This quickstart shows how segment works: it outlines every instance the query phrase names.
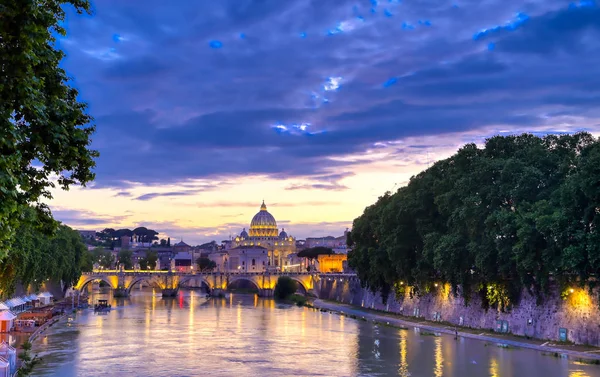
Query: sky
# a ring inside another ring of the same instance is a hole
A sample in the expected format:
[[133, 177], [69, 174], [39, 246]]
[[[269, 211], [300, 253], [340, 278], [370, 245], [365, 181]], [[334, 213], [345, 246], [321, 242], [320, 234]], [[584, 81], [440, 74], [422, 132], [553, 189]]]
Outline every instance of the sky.
[[66, 55], [63, 65], [98, 127], [91, 146], [99, 151], [94, 184], [64, 192], [56, 190], [50, 205], [56, 218], [77, 229], [132, 228], [143, 225], [161, 232], [161, 236], [194, 244], [227, 238], [247, 228], [263, 199], [281, 228], [298, 239], [341, 234], [364, 209], [387, 191], [394, 191], [435, 161], [449, 156], [466, 143], [482, 144], [488, 136], [527, 133], [540, 134], [585, 131], [600, 134], [600, 8], [594, 1], [514, 0], [221, 0], [217, 1], [95, 0], [93, 16], [79, 15], [69, 10], [65, 24], [69, 34], [57, 42]]

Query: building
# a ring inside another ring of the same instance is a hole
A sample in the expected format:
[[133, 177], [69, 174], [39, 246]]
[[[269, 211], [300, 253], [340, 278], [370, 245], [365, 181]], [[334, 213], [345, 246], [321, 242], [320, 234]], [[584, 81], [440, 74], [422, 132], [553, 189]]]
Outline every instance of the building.
[[194, 267], [194, 263], [192, 254], [185, 252], [178, 252], [172, 260], [171, 266], [173, 271], [182, 272], [186, 273], [193, 272]]
[[310, 266], [310, 261], [306, 258], [298, 257], [298, 253], [293, 253], [288, 255], [287, 259], [287, 263], [284, 267], [286, 272], [305, 272], [310, 271], [306, 268]]
[[307, 238], [304, 245], [305, 248], [321, 247], [325, 247], [333, 249], [336, 254], [347, 254], [348, 250], [347, 245], [347, 235], [350, 230], [346, 229], [343, 235], [338, 237], [329, 236], [317, 238]]
[[176, 243], [173, 247], [173, 251], [176, 253], [183, 252], [187, 252], [191, 251], [192, 247], [181, 240], [180, 242]]
[[267, 269], [269, 260], [268, 257], [268, 251], [266, 247], [258, 246], [239, 246], [233, 249], [228, 250], [228, 270], [231, 272], [237, 271], [242, 272], [263, 272]]
[[126, 235], [124, 235], [120, 237], [120, 244], [122, 249], [129, 249], [132, 243], [131, 241], [131, 237]]
[[215, 262], [216, 266], [214, 271], [219, 272], [227, 272], [228, 270], [228, 257], [229, 255], [227, 251], [219, 251], [221, 252], [217, 252], [209, 254], [208, 257], [211, 261]]
[[295, 253], [296, 249], [296, 242], [295, 238], [287, 234], [283, 228], [280, 233], [275, 218], [267, 210], [264, 200], [258, 213], [252, 218], [249, 231], [245, 229], [228, 244], [229, 250], [233, 250], [239, 247], [258, 246], [265, 248], [265, 253], [268, 259], [266, 268], [283, 269], [288, 262], [288, 255]]
[[336, 272], [343, 272], [345, 269], [347, 261], [347, 254], [331, 254], [329, 255], [319, 255], [317, 258], [316, 267], [318, 271], [323, 273]]

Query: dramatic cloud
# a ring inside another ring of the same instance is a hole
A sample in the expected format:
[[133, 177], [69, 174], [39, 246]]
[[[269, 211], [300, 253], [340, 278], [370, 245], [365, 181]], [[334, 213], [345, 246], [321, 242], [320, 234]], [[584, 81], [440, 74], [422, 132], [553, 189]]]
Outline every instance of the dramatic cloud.
[[[92, 144], [101, 152], [94, 189], [111, 189], [115, 201], [150, 204], [167, 200], [179, 209], [186, 198], [194, 208], [237, 207], [226, 217], [240, 212], [240, 206], [227, 204], [206, 194], [242, 185], [248, 177], [262, 177], [291, 196], [275, 200], [285, 206], [294, 201], [293, 195], [310, 195], [342, 195], [370, 182], [369, 169], [397, 174], [392, 182], [402, 182], [431, 162], [452, 153], [462, 142], [480, 142], [496, 133], [600, 131], [600, 9], [594, 1], [533, 0], [385, 1], [230, 0], [170, 3], [156, 0], [97, 1], [93, 18], [69, 14], [66, 24], [69, 34], [58, 42], [68, 55], [63, 67], [74, 77], [82, 99], [88, 101], [98, 129]], [[257, 200], [269, 195], [256, 188], [244, 197], [231, 197], [231, 204]], [[391, 187], [369, 187], [369, 194], [374, 197]], [[194, 187], [196, 180], [215, 187]]]
[[[446, 1], [377, 3], [349, 1], [322, 2], [229, 0], [216, 2], [185, 2], [174, 8], [158, 1], [97, 2], [94, 18], [68, 17], [69, 37], [60, 43], [69, 56], [64, 67], [75, 76], [83, 98], [89, 101], [99, 129], [93, 144], [102, 152], [97, 169], [98, 185], [122, 186], [127, 182], [157, 184], [168, 170], [170, 180], [254, 174], [305, 176], [352, 168], [334, 158], [364, 152], [376, 143], [422, 135], [441, 134], [500, 126], [506, 129], [565, 123], [556, 114], [579, 114], [592, 118], [597, 116], [598, 93], [600, 9], [592, 2], [536, 1], [525, 4], [517, 1], [462, 1], [453, 6]], [[329, 190], [343, 188], [332, 183], [296, 185]]]
[[52, 210], [53, 216], [58, 220], [73, 228], [81, 227], [96, 226], [106, 224], [117, 224], [127, 220], [130, 215], [122, 215], [118, 216], [104, 215], [88, 211], [82, 211], [66, 209], [55, 209]]

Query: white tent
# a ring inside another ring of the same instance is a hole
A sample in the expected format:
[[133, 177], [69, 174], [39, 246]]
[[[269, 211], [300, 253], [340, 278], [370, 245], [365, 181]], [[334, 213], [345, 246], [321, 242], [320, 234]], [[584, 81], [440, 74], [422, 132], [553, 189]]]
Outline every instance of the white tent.
[[47, 292], [43, 292], [39, 294], [37, 296], [40, 301], [40, 304], [43, 305], [47, 305], [51, 303], [53, 295], [51, 293]]
[[0, 358], [0, 377], [10, 377], [11, 373], [10, 372], [10, 365], [9, 361], [1, 357]]
[[19, 297], [19, 298], [26, 303], [30, 302], [32, 300], [27, 296], [23, 296]]
[[15, 373], [16, 372], [17, 360], [17, 354], [16, 349], [5, 342], [1, 342], [0, 345], [0, 358], [2, 358], [6, 360], [10, 365], [10, 371], [11, 375]]
[[3, 302], [0, 302], [0, 311], [7, 310], [11, 309]]
[[8, 332], [12, 329], [14, 320], [18, 317], [10, 311], [4, 311], [0, 312], [0, 332]]

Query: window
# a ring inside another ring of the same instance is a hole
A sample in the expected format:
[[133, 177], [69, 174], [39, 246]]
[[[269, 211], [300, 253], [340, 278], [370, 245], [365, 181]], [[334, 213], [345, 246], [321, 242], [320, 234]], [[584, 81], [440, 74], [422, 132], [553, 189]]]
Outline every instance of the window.
[[242, 266], [246, 265], [245, 264], [245, 261], [242, 261]]
[[252, 266], [255, 266], [256, 262], [255, 264], [255, 259], [252, 259]]

